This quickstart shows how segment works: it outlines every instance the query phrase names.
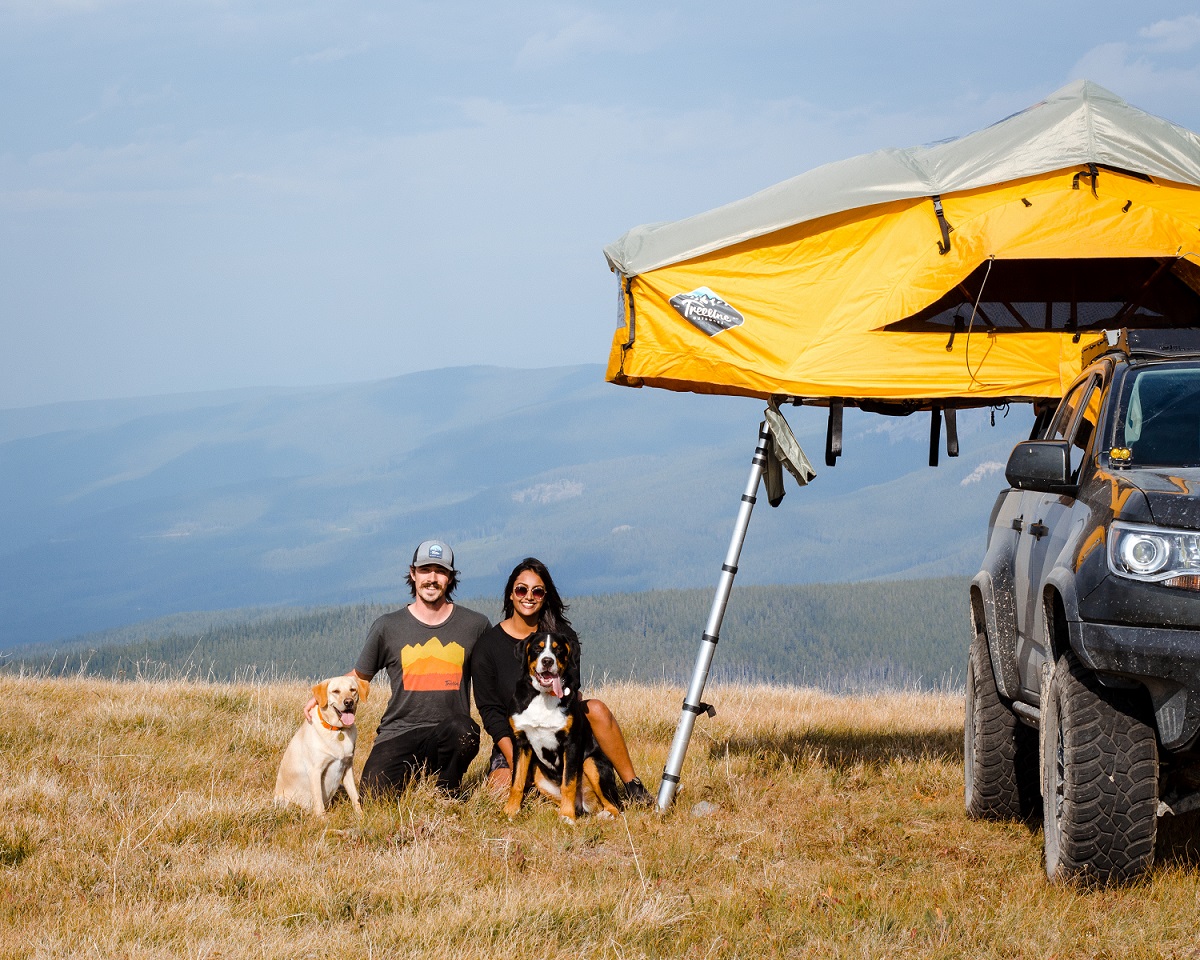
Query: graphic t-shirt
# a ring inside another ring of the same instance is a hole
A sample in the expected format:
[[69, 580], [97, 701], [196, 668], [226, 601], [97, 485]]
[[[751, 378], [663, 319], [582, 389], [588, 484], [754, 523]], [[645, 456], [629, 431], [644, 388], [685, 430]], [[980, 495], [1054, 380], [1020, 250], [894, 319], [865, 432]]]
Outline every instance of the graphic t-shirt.
[[477, 640], [490, 626], [488, 619], [475, 611], [456, 605], [447, 620], [435, 626], [428, 626], [417, 620], [406, 607], [379, 617], [372, 626], [355, 668], [360, 675], [373, 678], [379, 671], [386, 670], [392, 687], [391, 699], [378, 728], [376, 743], [415, 729], [438, 725], [451, 715], [470, 715], [470, 658]]

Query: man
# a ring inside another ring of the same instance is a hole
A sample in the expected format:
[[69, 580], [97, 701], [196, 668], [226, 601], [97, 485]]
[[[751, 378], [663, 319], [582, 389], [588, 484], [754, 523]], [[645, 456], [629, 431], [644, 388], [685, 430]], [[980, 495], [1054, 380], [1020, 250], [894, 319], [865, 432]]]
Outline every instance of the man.
[[470, 717], [470, 656], [478, 637], [491, 627], [487, 617], [451, 601], [458, 577], [451, 548], [439, 540], [427, 540], [416, 547], [406, 580], [414, 597], [410, 605], [377, 618], [352, 672], [369, 681], [381, 670], [387, 670], [393, 691], [361, 775], [361, 788], [365, 794], [402, 790], [412, 777], [424, 771], [436, 776], [439, 789], [457, 795], [463, 775], [479, 750], [480, 726]]

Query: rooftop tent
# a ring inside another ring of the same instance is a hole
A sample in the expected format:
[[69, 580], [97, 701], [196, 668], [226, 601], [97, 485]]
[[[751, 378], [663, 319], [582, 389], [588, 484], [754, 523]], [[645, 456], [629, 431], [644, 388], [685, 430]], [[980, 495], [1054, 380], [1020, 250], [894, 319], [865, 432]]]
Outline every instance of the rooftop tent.
[[947, 411], [947, 453], [957, 454], [951, 413], [955, 408], [1059, 397], [1080, 370], [1083, 350], [1120, 327], [1200, 327], [1200, 136], [1139, 110], [1093, 83], [1081, 80], [1007, 119], [960, 139], [906, 150], [886, 150], [820, 167], [740, 201], [676, 222], [636, 227], [604, 250], [610, 267], [618, 275], [621, 307], [605, 376], [616, 384], [768, 398], [769, 404], [657, 799], [662, 810], [673, 801], [692, 729], [698, 715], [713, 709], [701, 699], [753, 506], [764, 475], [772, 504], [782, 495], [778, 461], [786, 461], [802, 484], [812, 475], [778, 408], [782, 401], [830, 406], [826, 462], [832, 465], [840, 449], [841, 410], [848, 404], [889, 414], [931, 409], [930, 463], [936, 463], [942, 412]]
[[1094, 83], [1080, 80], [1022, 112], [960, 139], [917, 148], [885, 150], [820, 167], [744, 199], [681, 221], [636, 227], [604, 250], [620, 282], [620, 316], [606, 375], [615, 384], [762, 397], [833, 398], [875, 407], [971, 406], [1060, 395], [1080, 368], [1080, 353], [1098, 330], [1120, 327], [1193, 326], [1200, 322], [1200, 136], [1136, 109]]

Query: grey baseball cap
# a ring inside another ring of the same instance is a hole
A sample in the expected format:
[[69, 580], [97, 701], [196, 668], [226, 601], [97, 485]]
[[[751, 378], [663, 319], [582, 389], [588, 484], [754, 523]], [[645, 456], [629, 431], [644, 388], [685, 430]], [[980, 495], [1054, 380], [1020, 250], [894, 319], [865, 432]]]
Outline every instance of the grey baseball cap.
[[439, 540], [426, 540], [419, 545], [413, 555], [412, 567], [433, 566], [439, 566], [454, 573], [454, 558], [453, 551], [450, 546]]

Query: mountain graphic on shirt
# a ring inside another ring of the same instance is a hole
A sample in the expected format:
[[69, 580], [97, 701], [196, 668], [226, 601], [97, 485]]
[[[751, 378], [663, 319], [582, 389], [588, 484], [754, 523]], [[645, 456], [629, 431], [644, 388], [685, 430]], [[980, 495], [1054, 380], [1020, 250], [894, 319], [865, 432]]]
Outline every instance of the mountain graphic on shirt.
[[408, 645], [402, 648], [401, 657], [403, 688], [408, 691], [456, 691], [460, 687], [465, 659], [465, 649], [455, 641], [444, 646], [436, 636], [425, 643], [416, 646]]

